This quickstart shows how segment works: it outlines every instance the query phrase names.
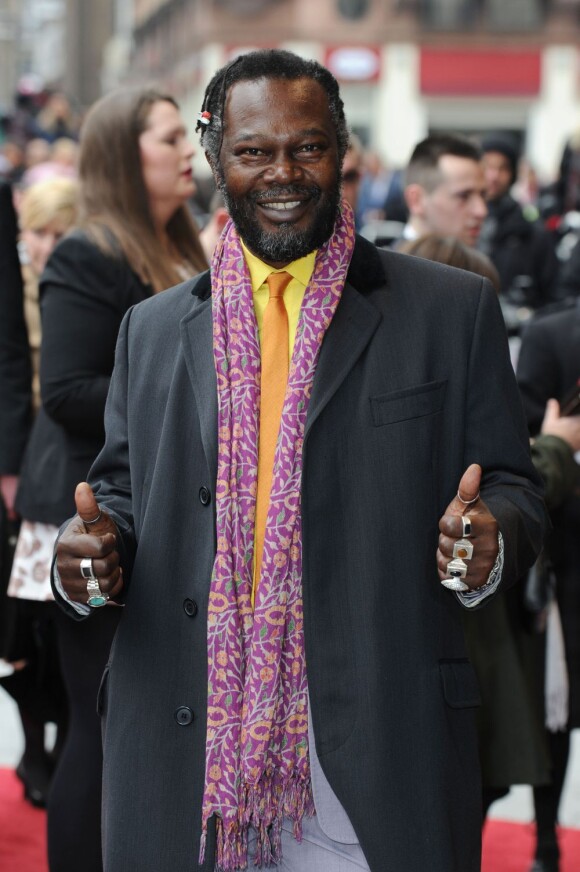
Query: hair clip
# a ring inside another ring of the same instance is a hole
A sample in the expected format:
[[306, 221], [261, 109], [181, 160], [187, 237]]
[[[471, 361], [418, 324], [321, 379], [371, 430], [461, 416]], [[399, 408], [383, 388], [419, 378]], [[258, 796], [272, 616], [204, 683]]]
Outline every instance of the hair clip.
[[198, 113], [197, 119], [198, 123], [206, 126], [210, 123], [212, 115], [209, 111], [206, 110]]

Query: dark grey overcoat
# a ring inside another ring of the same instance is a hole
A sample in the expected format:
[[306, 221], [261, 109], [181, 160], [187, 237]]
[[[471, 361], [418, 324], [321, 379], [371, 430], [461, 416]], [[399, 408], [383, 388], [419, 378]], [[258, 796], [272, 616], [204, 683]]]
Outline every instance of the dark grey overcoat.
[[[303, 577], [306, 647], [312, 718], [319, 758], [358, 835], [372, 872], [480, 872], [480, 786], [473, 712], [480, 695], [465, 651], [458, 599], [439, 584], [435, 561], [439, 517], [455, 494], [464, 468], [476, 461], [485, 469], [482, 495], [499, 522], [505, 543], [504, 585], [515, 581], [533, 560], [542, 539], [544, 519], [540, 485], [529, 459], [528, 440], [498, 304], [490, 285], [474, 275], [374, 247], [359, 239], [343, 295], [322, 347], [307, 421], [302, 492], [304, 568]], [[100, 500], [120, 526], [126, 587], [125, 608], [98, 699], [104, 719], [104, 849], [107, 872], [194, 872], [198, 866], [206, 723], [206, 615], [214, 548], [217, 407], [208, 273], [132, 308], [122, 325], [106, 415], [107, 441], [89, 476]], [[212, 841], [204, 869], [213, 869]]]

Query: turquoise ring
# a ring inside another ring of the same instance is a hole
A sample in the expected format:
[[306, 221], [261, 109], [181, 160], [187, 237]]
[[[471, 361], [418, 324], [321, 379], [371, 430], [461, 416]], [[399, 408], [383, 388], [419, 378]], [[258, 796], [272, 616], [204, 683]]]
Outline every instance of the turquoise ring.
[[108, 595], [102, 592], [97, 578], [94, 574], [91, 558], [82, 558], [80, 565], [81, 576], [87, 581], [86, 585], [88, 597], [87, 604], [92, 608], [98, 608], [104, 606], [109, 599]]

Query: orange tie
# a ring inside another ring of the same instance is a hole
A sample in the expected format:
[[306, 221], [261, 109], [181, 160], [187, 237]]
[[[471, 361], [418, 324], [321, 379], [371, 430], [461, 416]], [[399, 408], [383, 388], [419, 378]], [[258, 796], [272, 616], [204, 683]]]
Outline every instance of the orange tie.
[[288, 272], [271, 273], [267, 279], [270, 296], [264, 312], [262, 328], [260, 423], [259, 429], [258, 466], [255, 529], [255, 563], [253, 592], [254, 596], [260, 576], [263, 549], [273, 472], [274, 457], [288, 377], [289, 345], [289, 330], [288, 319], [283, 297], [284, 292], [292, 277]]

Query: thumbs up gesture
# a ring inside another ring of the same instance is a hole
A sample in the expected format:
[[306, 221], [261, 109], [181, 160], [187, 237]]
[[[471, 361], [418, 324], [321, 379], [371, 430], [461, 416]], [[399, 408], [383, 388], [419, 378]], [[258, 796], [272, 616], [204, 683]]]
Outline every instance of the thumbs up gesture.
[[[466, 589], [476, 590], [487, 582], [498, 553], [498, 523], [479, 495], [482, 471], [478, 464], [472, 464], [465, 471], [460, 481], [457, 494], [447, 507], [439, 523], [440, 533], [437, 554], [437, 562], [439, 577], [442, 581], [451, 577], [455, 577], [466, 585]], [[461, 562], [466, 568], [466, 572], [461, 566]]]
[[[123, 586], [122, 573], [117, 545], [118, 530], [110, 516], [99, 508], [91, 488], [85, 481], [76, 487], [75, 498], [77, 514], [68, 524], [58, 542], [56, 565], [64, 590], [70, 599], [83, 604], [101, 605], [109, 598], [119, 594]], [[98, 588], [94, 585], [95, 580], [98, 584]], [[95, 597], [99, 592], [103, 595]]]

